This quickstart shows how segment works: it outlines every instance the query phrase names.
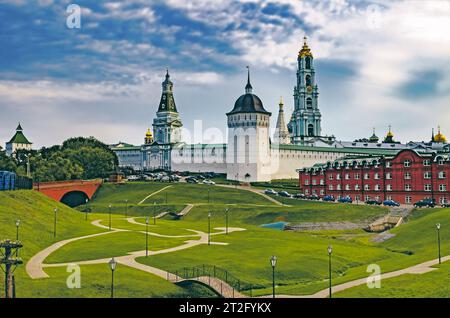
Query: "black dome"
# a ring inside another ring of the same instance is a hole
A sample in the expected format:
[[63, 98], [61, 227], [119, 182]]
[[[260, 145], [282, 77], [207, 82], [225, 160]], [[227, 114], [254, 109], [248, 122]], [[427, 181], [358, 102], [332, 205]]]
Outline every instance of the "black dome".
[[261, 113], [270, 115], [271, 113], [266, 111], [263, 106], [261, 99], [257, 96], [253, 94], [249, 93], [248, 93], [239, 97], [236, 101], [233, 109], [231, 112], [227, 113], [227, 115], [237, 113]]

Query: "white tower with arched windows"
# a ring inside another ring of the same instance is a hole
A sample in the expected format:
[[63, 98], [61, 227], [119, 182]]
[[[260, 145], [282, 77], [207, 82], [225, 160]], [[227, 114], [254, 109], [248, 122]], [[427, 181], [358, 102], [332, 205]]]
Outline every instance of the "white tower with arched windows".
[[248, 71], [248, 81], [245, 90], [245, 94], [239, 97], [236, 101], [233, 110], [227, 113], [228, 135], [228, 140], [226, 157], [227, 169], [227, 179], [246, 182], [261, 181], [267, 181], [271, 180], [271, 154], [269, 141], [270, 113], [264, 109], [261, 99], [252, 92], [253, 89], [250, 83], [250, 74]]

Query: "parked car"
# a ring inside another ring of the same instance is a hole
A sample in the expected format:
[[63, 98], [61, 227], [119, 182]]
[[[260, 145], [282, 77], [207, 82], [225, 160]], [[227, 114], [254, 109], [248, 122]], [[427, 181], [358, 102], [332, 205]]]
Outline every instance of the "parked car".
[[297, 194], [293, 194], [292, 197], [295, 198], [300, 199], [304, 199], [306, 196], [304, 194], [300, 193], [295, 193]]
[[442, 202], [441, 207], [446, 208], [450, 207], [450, 203], [443, 203]]
[[310, 200], [320, 200], [320, 197], [318, 196], [319, 195], [313, 194], [307, 197], [306, 198]]
[[382, 203], [381, 201], [375, 200], [367, 200], [365, 203], [365, 204], [370, 205], [381, 205]]
[[397, 207], [401, 205], [397, 202], [393, 200], [385, 200], [384, 202], [383, 200], [383, 205], [386, 206], [397, 206]]
[[215, 182], [212, 181], [208, 179], [204, 179], [202, 183], [204, 184], [211, 185], [215, 185]]
[[202, 180], [206, 179], [205, 176], [201, 175], [197, 175], [196, 178]]
[[432, 208], [436, 206], [436, 202], [435, 199], [423, 199], [419, 201], [414, 203], [414, 207], [428, 207]]
[[290, 199], [291, 195], [286, 191], [281, 191], [277, 193], [279, 194], [277, 195], [284, 197], [289, 197]]
[[131, 175], [127, 177], [127, 180], [130, 181], [135, 181], [139, 180], [139, 177], [135, 175]]
[[332, 195], [325, 195], [322, 199], [322, 201], [329, 202], [333, 202], [335, 201], [335, 197]]
[[169, 176], [170, 180], [171, 181], [175, 182], [180, 180], [180, 177], [177, 175], [174, 174]]
[[343, 197], [342, 197], [338, 199], [338, 202], [343, 203], [351, 203], [353, 202], [351, 197], [347, 196]]
[[185, 179], [187, 183], [196, 184], [198, 183], [198, 180], [196, 178], [192, 177], [189, 177]]
[[265, 194], [270, 195], [277, 195], [277, 192], [275, 190], [271, 189], [266, 189], [264, 192]]
[[162, 182], [171, 182], [172, 181], [170, 177], [168, 176], [164, 176], [159, 180]]

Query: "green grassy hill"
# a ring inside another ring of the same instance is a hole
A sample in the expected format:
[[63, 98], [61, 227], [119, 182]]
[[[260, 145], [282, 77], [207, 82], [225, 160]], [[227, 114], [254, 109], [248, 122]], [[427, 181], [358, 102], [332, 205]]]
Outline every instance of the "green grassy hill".
[[[37, 252], [60, 240], [106, 231], [90, 224], [90, 221], [85, 221], [83, 214], [34, 191], [5, 191], [0, 193], [0, 240], [7, 239], [15, 240], [16, 234], [15, 220], [20, 218], [19, 239], [24, 245], [19, 255], [25, 263], [19, 266], [15, 272], [17, 297], [109, 297], [110, 289], [110, 270], [107, 264], [83, 266], [81, 273], [82, 289], [69, 289], [66, 285], [66, 281], [69, 275], [64, 267], [45, 269], [51, 278], [33, 280], [26, 274], [25, 267], [26, 262]], [[180, 287], [166, 281], [156, 276], [123, 266], [118, 266], [117, 274], [118, 297], [192, 297], [212, 294], [207, 290], [197, 286], [193, 289]], [[94, 253], [102, 253], [112, 247], [111, 242], [90, 242], [88, 250], [79, 249], [76, 253], [86, 253], [90, 250]], [[53, 238], [54, 207], [58, 208], [57, 217], [57, 237]], [[0, 297], [4, 297], [4, 280], [0, 279]], [[107, 252], [104, 256], [109, 256]]]

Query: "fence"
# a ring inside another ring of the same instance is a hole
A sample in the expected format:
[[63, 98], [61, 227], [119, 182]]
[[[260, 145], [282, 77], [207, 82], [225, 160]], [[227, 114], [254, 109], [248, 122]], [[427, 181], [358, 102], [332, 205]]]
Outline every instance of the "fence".
[[222, 295], [233, 298], [238, 294], [245, 293], [252, 297], [252, 289], [264, 288], [264, 286], [256, 285], [240, 280], [225, 269], [223, 269], [214, 265], [203, 264], [191, 267], [185, 267], [172, 273], [168, 273], [168, 280], [175, 282], [179, 279], [190, 279], [199, 281], [210, 286]]
[[21, 176], [17, 176], [14, 172], [4, 171], [0, 171], [0, 191], [14, 190], [23, 189], [32, 189], [32, 179], [27, 177]]

